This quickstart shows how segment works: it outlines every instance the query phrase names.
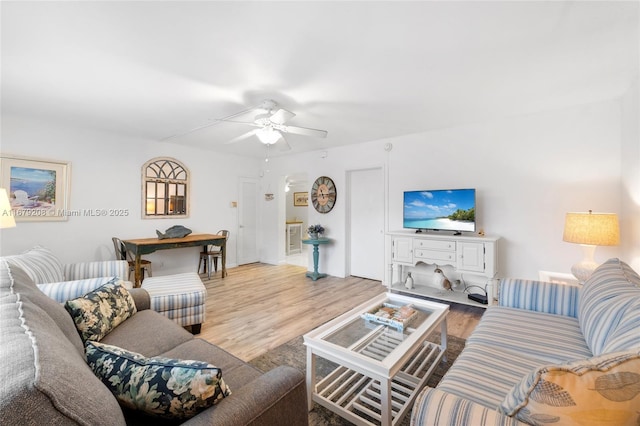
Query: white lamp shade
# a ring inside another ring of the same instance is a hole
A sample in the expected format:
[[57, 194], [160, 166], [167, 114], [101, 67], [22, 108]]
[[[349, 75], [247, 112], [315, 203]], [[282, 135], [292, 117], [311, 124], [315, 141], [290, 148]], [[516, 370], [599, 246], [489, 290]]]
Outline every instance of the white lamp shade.
[[593, 213], [590, 211], [587, 213], [567, 213], [566, 215], [563, 240], [567, 242], [599, 246], [611, 246], [619, 244], [620, 236], [618, 218], [616, 214], [612, 213]]
[[582, 246], [584, 256], [582, 260], [572, 266], [571, 271], [581, 284], [589, 278], [598, 265], [594, 259], [595, 246], [602, 245], [610, 246], [619, 244], [620, 238], [619, 225], [617, 215], [612, 213], [594, 213], [591, 210], [587, 213], [566, 213], [563, 241], [579, 244]]
[[15, 219], [11, 207], [6, 189], [0, 187], [0, 228], [10, 228], [16, 226]]

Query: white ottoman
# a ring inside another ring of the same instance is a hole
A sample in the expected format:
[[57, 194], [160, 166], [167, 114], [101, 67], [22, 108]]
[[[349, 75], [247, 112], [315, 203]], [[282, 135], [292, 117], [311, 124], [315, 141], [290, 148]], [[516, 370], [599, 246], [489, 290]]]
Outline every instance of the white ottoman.
[[147, 291], [150, 297], [150, 308], [166, 316], [182, 326], [191, 326], [192, 334], [199, 334], [205, 318], [206, 289], [197, 273], [189, 272], [181, 274], [151, 277], [147, 277], [142, 283], [141, 287]]

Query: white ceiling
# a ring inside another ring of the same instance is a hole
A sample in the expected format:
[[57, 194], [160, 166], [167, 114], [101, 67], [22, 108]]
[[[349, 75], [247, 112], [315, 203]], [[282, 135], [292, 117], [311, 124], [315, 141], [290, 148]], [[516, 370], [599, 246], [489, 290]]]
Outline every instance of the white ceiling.
[[[328, 130], [326, 140], [288, 134], [293, 153], [373, 140], [493, 118], [615, 98], [625, 92], [638, 74], [638, 2], [390, 2], [155, 2], [1, 2], [2, 26], [2, 113], [35, 116], [157, 141], [241, 111], [270, 97], [298, 115], [287, 124]], [[178, 144], [252, 156], [264, 156], [264, 147], [254, 138], [230, 145], [224, 143], [252, 129], [243, 125], [224, 123], [169, 140]]]

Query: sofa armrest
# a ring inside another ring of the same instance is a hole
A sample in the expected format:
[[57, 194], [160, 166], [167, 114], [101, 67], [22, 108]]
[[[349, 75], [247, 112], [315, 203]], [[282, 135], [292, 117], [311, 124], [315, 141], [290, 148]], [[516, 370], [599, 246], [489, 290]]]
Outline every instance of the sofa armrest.
[[572, 285], [539, 281], [507, 278], [501, 280], [500, 284], [499, 299], [499, 305], [502, 306], [573, 317], [577, 317], [578, 301], [580, 287], [576, 285]]
[[238, 425], [269, 426], [280, 424], [295, 425], [308, 425], [308, 410], [305, 379], [304, 375], [298, 370], [288, 366], [280, 366], [266, 373], [239, 389], [231, 389], [232, 395], [184, 423], [186, 425], [234, 426]]
[[38, 288], [46, 295], [60, 303], [80, 297], [94, 290], [110, 281], [115, 277], [111, 276], [105, 276], [107, 277], [102, 277], [86, 279], [43, 284], [37, 284]]
[[137, 311], [140, 311], [150, 309], [150, 297], [148, 293], [145, 289], [139, 288], [128, 289], [134, 300], [136, 307]]
[[123, 260], [112, 260], [110, 261], [98, 261], [69, 264], [63, 265], [63, 272], [66, 280], [77, 280], [101, 277], [107, 276], [114, 277], [118, 277], [123, 280], [127, 280], [129, 276], [129, 265], [127, 261]]
[[441, 390], [427, 387], [417, 396], [411, 415], [411, 426], [429, 426], [433, 425], [444, 426], [449, 425], [453, 426], [461, 424], [479, 426], [487, 425], [496, 426], [507, 426], [526, 425], [515, 418], [507, 416], [497, 411]]

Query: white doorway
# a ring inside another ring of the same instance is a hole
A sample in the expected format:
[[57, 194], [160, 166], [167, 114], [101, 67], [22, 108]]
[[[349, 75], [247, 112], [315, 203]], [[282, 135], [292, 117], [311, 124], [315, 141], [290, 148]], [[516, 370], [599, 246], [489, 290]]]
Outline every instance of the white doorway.
[[309, 191], [309, 185], [307, 172], [290, 173], [284, 177], [285, 181], [285, 216], [286, 220], [285, 243], [285, 263], [299, 266], [308, 267], [308, 246], [301, 243], [301, 239], [306, 237], [306, 231], [308, 224], [308, 203], [301, 202], [301, 198], [305, 193], [308, 199]]
[[239, 178], [239, 185], [238, 225], [237, 252], [238, 265], [259, 262], [257, 233], [258, 225], [258, 180], [253, 178]]
[[384, 276], [384, 247], [385, 243], [384, 230], [385, 198], [383, 169], [381, 168], [347, 171], [347, 177], [349, 192], [348, 218], [349, 260], [349, 274], [355, 276], [382, 281]]

